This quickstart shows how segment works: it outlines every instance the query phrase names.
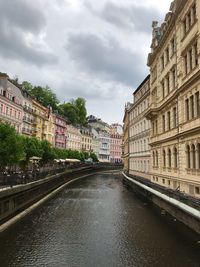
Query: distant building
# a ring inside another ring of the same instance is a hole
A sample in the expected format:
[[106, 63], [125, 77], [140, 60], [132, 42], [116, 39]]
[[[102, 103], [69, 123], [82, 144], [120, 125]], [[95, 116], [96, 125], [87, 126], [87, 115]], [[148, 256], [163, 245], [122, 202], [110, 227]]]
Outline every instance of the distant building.
[[23, 101], [23, 112], [24, 110], [23, 120], [22, 133], [23, 135], [31, 137], [33, 133], [33, 129], [34, 117], [33, 111], [32, 98], [27, 91], [22, 89]]
[[81, 136], [80, 129], [70, 124], [67, 124], [66, 127], [66, 148], [69, 149], [74, 150], [81, 151], [81, 140], [82, 142]]
[[67, 145], [66, 139], [67, 141], [66, 132], [67, 126], [66, 119], [58, 114], [59, 113], [55, 113], [55, 147], [61, 149], [66, 149]]
[[9, 123], [11, 125], [15, 128], [17, 132], [21, 134], [22, 133], [23, 117], [23, 106], [22, 108], [23, 99], [22, 94], [20, 88], [19, 88], [12, 83], [8, 75], [4, 73], [0, 73], [0, 121]]
[[85, 127], [81, 127], [81, 129], [80, 129], [82, 141], [81, 142], [81, 150], [85, 152], [92, 152], [92, 134], [90, 129]]
[[40, 140], [44, 140], [47, 138], [44, 138], [46, 134], [47, 126], [46, 124], [45, 126], [45, 122], [47, 119], [48, 109], [41, 104], [37, 101], [34, 98], [32, 102], [34, 118], [33, 127], [33, 131], [32, 135]]
[[106, 131], [98, 130], [99, 135], [98, 140], [99, 138], [99, 161], [104, 162], [110, 162], [110, 134]]

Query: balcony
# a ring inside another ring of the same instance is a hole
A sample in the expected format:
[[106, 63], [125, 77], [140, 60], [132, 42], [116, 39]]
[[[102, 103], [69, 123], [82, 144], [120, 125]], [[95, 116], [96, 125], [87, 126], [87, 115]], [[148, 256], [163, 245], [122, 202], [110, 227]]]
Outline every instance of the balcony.
[[32, 130], [25, 127], [22, 128], [22, 133], [25, 134], [31, 135], [33, 132]]
[[24, 116], [23, 119], [23, 121], [31, 124], [33, 123], [33, 119], [27, 118], [29, 117]]
[[24, 111], [28, 112], [32, 114], [34, 112], [33, 108], [29, 108], [31, 107], [24, 105], [26, 106], [23, 106]]

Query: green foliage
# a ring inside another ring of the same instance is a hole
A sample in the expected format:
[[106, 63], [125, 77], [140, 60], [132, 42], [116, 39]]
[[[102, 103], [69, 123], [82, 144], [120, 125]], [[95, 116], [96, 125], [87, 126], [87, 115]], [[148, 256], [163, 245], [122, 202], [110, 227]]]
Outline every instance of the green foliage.
[[71, 102], [66, 103], [59, 106], [60, 110], [63, 115], [67, 117], [72, 124], [76, 124], [85, 125], [86, 123], [87, 112], [86, 107], [86, 103], [85, 99], [81, 98], [77, 98], [76, 100], [72, 99]]
[[42, 155], [42, 163], [46, 163], [52, 161], [56, 158], [56, 155], [53, 148], [52, 148], [50, 143], [48, 141], [44, 140], [45, 141], [41, 141]]
[[95, 163], [96, 161], [97, 163], [98, 159], [95, 153], [90, 153], [90, 158], [92, 158]]
[[28, 164], [29, 159], [34, 156], [41, 157], [43, 152], [42, 148], [41, 143], [37, 138], [33, 137], [29, 137], [21, 136], [22, 143], [25, 156], [26, 161]]
[[42, 104], [46, 107], [51, 106], [53, 110], [57, 110], [57, 105], [58, 107], [59, 102], [56, 95], [49, 86], [44, 87], [38, 86], [32, 86], [29, 82], [25, 81], [22, 84], [23, 88], [27, 90], [30, 94], [30, 95], [34, 97]]
[[24, 154], [23, 151], [23, 148], [20, 136], [16, 133], [15, 129], [8, 124], [0, 123], [0, 169], [3, 170], [4, 170], [6, 166], [10, 166], [19, 162], [20, 158], [21, 160]]

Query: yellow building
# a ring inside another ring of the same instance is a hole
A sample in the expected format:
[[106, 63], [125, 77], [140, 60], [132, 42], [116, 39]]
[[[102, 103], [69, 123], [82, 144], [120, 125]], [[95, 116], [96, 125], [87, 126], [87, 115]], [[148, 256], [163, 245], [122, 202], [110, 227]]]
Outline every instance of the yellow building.
[[88, 128], [83, 128], [85, 127], [81, 128], [80, 133], [81, 131], [81, 136], [82, 140], [81, 143], [82, 151], [87, 152], [92, 152], [92, 134]]
[[200, 197], [200, 64], [200, 1], [187, 0], [174, 0], [170, 6], [170, 10], [166, 15], [164, 23], [158, 28], [157, 22], [153, 22], [153, 35], [151, 48], [152, 50], [148, 58], [148, 64], [151, 73], [150, 82], [150, 107], [146, 114], [147, 118], [151, 119], [151, 151], [152, 167], [150, 172], [152, 182], [153, 182], [172, 189], [181, 191], [196, 197]]
[[46, 127], [45, 123], [46, 119], [47, 121], [48, 109], [41, 104], [35, 100], [33, 100], [32, 103], [33, 112], [34, 116], [33, 125], [33, 133], [32, 135], [40, 140], [44, 140], [44, 136]]
[[53, 109], [49, 108], [47, 110], [47, 115], [46, 119], [44, 123], [43, 138], [45, 140], [46, 140], [51, 143], [52, 146], [55, 146], [55, 116], [52, 112], [52, 110]]

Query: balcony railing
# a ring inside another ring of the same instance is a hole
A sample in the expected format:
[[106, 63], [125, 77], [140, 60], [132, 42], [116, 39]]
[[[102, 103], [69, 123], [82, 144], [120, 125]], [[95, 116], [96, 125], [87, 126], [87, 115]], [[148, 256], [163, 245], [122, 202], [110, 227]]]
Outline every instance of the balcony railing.
[[27, 118], [29, 117], [24, 116], [23, 119], [23, 121], [30, 123], [33, 123], [33, 119]]
[[24, 127], [22, 129], [22, 133], [28, 134], [32, 134], [34, 132], [32, 130]]

